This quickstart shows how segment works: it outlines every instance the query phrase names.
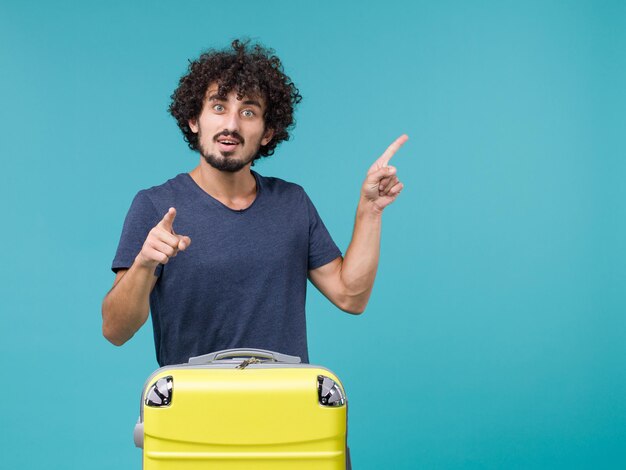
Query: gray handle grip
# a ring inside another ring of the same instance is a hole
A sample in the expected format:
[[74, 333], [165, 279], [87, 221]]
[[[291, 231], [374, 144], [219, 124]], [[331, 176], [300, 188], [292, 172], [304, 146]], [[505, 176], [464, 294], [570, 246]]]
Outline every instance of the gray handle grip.
[[292, 356], [272, 351], [260, 349], [237, 348], [233, 349], [228, 349], [190, 358], [187, 363], [196, 365], [207, 364], [218, 360], [225, 359], [243, 357], [254, 357], [273, 360], [271, 361], [292, 364], [296, 364], [301, 363], [301, 358], [297, 356]]

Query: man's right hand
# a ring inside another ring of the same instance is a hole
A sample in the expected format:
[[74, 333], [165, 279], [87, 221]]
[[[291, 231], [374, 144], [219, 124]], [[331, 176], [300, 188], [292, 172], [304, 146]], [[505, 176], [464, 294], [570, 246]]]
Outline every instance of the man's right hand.
[[141, 266], [148, 268], [154, 269], [160, 264], [165, 264], [180, 251], [184, 251], [191, 243], [190, 237], [176, 234], [173, 229], [173, 223], [176, 216], [176, 209], [172, 207], [168, 211], [163, 218], [149, 233], [140, 252], [136, 257], [136, 261]]

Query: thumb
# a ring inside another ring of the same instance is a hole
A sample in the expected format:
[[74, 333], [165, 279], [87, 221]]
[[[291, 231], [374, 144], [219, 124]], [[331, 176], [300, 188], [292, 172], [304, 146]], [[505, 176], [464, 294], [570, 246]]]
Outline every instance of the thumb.
[[372, 172], [367, 175], [367, 182], [371, 184], [376, 184], [384, 178], [392, 176], [396, 173], [396, 168], [392, 166], [384, 166]]
[[176, 209], [172, 207], [170, 207], [168, 211], [164, 216], [162, 220], [160, 221], [158, 225], [159, 225], [164, 229], [172, 233], [173, 233], [173, 223], [176, 216]]
[[182, 251], [184, 251], [191, 243], [191, 238], [187, 236], [184, 236], [178, 235], [179, 242], [178, 243], [178, 249]]

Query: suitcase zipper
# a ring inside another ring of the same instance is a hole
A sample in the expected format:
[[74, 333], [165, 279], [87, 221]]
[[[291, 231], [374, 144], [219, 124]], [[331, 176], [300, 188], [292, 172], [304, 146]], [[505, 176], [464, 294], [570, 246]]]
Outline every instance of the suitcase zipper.
[[235, 368], [242, 369], [243, 369], [247, 367], [248, 365], [253, 364], [261, 363], [262, 361], [255, 357], [251, 357], [251, 358], [245, 360]]

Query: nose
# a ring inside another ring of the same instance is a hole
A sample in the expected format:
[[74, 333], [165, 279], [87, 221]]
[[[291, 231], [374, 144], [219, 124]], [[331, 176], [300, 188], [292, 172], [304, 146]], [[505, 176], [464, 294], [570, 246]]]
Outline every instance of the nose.
[[233, 110], [226, 114], [224, 122], [225, 129], [231, 132], [239, 131], [240, 121], [240, 117], [238, 112]]

